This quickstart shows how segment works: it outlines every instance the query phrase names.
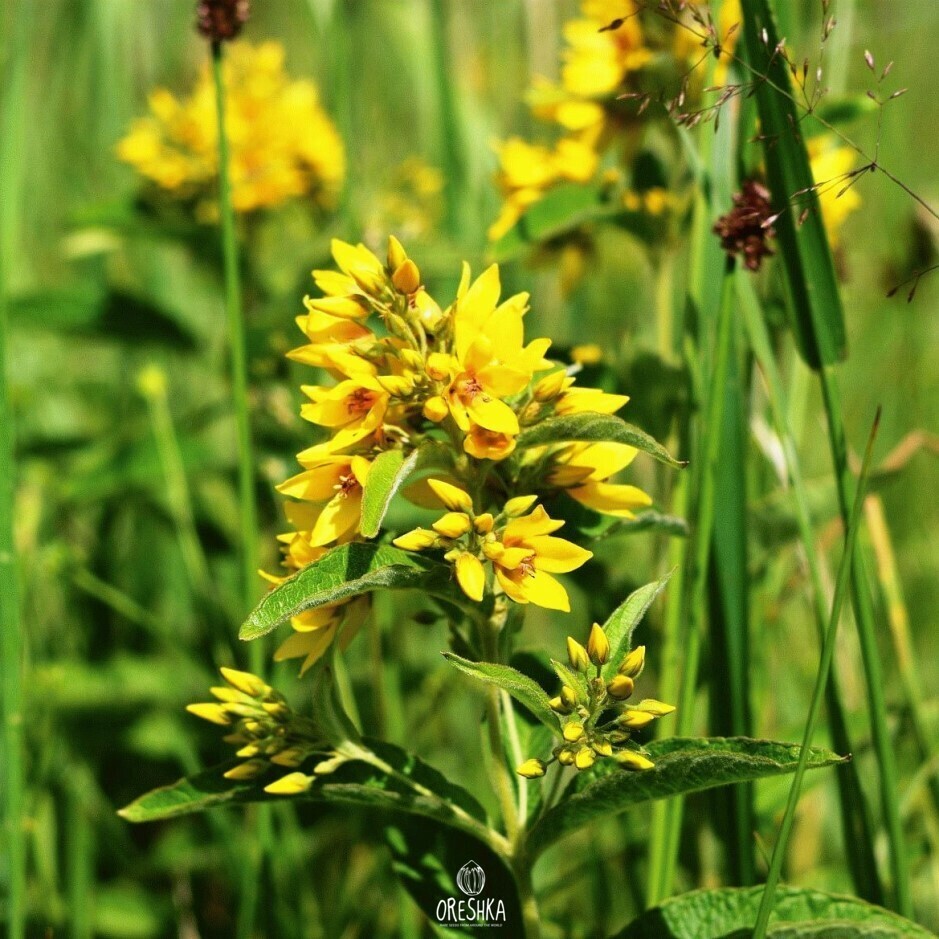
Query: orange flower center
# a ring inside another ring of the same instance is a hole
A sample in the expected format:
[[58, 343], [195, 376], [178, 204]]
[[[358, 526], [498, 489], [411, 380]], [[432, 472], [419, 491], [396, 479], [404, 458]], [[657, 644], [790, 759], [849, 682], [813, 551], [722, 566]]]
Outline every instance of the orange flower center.
[[374, 392], [360, 387], [350, 394], [347, 399], [346, 405], [349, 413], [359, 413], [370, 410], [374, 402]]

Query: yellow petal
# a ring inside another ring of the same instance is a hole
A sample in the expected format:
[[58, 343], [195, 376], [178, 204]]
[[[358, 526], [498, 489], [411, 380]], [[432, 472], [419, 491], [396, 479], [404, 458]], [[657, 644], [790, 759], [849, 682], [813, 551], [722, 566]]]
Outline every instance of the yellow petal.
[[591, 552], [563, 539], [549, 536], [536, 536], [526, 539], [526, 546], [532, 549], [535, 555], [534, 563], [536, 569], [556, 573], [567, 573], [580, 567], [593, 556]]
[[444, 507], [452, 511], [471, 512], [473, 508], [472, 499], [466, 491], [444, 480], [433, 478], [428, 478], [427, 483], [439, 501]]
[[464, 512], [449, 512], [432, 524], [433, 530], [447, 538], [458, 538], [467, 533], [473, 525], [470, 519]]
[[471, 599], [477, 602], [482, 600], [485, 588], [485, 570], [480, 560], [475, 556], [467, 552], [463, 552], [457, 557], [455, 566], [458, 583], [465, 594]]

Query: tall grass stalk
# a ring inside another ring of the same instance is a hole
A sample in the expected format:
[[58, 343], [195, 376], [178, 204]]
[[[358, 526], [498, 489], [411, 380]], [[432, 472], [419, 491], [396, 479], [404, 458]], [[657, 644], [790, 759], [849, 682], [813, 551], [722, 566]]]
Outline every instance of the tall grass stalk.
[[[256, 549], [258, 524], [254, 485], [254, 462], [249, 413], [247, 352], [243, 316], [235, 215], [232, 201], [229, 144], [227, 135], [222, 43], [214, 42], [211, 48], [212, 69], [215, 89], [219, 167], [219, 210], [221, 227], [226, 304], [231, 352], [231, 375], [237, 435], [240, 542], [239, 546], [242, 576], [243, 608], [246, 613], [256, 600]], [[247, 813], [247, 821], [256, 834], [241, 880], [240, 901], [236, 927], [238, 939], [245, 939], [254, 933], [265, 857], [269, 852], [271, 832], [271, 815], [266, 806], [257, 806]], [[255, 675], [262, 672], [264, 645], [256, 640], [249, 644], [249, 665]]]
[[[896, 909], [904, 916], [911, 917], [913, 913], [908, 854], [905, 846], [899, 807], [899, 778], [887, 718], [883, 672], [877, 645], [871, 589], [863, 558], [859, 552], [851, 560], [851, 593], [867, 687], [873, 744], [879, 771], [879, 793], [889, 848]], [[826, 412], [829, 438], [835, 470], [840, 511], [844, 524], [848, 526], [851, 516], [853, 496], [856, 485], [848, 465], [846, 441], [838, 383], [833, 368], [823, 366], [818, 373]]]
[[24, 638], [22, 630], [14, 528], [14, 503], [16, 474], [13, 414], [8, 374], [8, 306], [12, 259], [16, 243], [19, 218], [20, 178], [24, 155], [23, 98], [26, 64], [29, 58], [30, 4], [19, 4], [12, 15], [13, 27], [2, 49], [5, 76], [0, 121], [0, 162], [5, 180], [0, 198], [0, 667], [2, 671], [3, 771], [3, 868], [0, 872], [5, 881], [7, 934], [10, 939], [24, 939], [26, 928], [26, 865], [23, 730], [23, 670]]
[[[730, 364], [733, 334], [734, 262], [728, 258], [723, 278], [714, 339], [713, 367], [707, 382], [705, 417], [699, 433], [695, 459], [692, 464], [691, 490], [697, 494], [695, 511], [696, 521], [692, 549], [689, 553], [688, 596], [686, 615], [687, 624], [683, 632], [684, 662], [678, 699], [677, 735], [684, 736], [694, 731], [694, 707], [707, 606], [707, 577], [711, 556], [717, 476], [726, 396], [725, 391]], [[654, 864], [651, 868], [647, 901], [651, 906], [672, 892], [683, 814], [683, 799], [676, 797], [667, 803], [661, 828], [653, 833], [653, 844], [661, 838]]]
[[753, 933], [754, 939], [764, 939], [791, 831], [807, 765], [809, 749], [813, 739], [832, 663], [843, 602], [855, 557], [855, 548], [872, 453], [880, 418], [879, 408], [869, 436], [853, 503], [847, 520], [844, 548], [838, 572], [830, 619], [826, 633], [802, 741], [802, 746], [779, 833], [775, 846]]
[[[771, 415], [783, 452], [787, 472], [792, 491], [803, 554], [810, 581], [811, 599], [821, 649], [824, 643], [829, 616], [822, 570], [822, 562], [814, 533], [808, 492], [803, 474], [790, 418], [790, 400], [774, 357], [769, 333], [752, 282], [743, 271], [738, 276], [738, 296], [750, 344], [767, 388]], [[869, 811], [856, 764], [852, 762], [838, 769], [837, 774], [845, 849], [856, 890], [864, 898], [873, 903], [883, 903], [883, 891], [874, 853], [874, 839]], [[826, 702], [832, 746], [836, 752], [844, 754], [855, 752], [848, 730], [836, 664], [833, 660], [826, 688]], [[803, 367], [798, 374], [808, 374]]]

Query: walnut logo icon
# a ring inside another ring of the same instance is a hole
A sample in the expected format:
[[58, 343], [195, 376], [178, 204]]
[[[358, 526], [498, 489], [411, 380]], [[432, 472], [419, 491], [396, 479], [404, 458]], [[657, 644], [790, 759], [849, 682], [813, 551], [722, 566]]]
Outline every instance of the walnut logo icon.
[[481, 893], [485, 885], [485, 873], [481, 866], [471, 859], [458, 871], [455, 878], [457, 885], [464, 894], [475, 897]]

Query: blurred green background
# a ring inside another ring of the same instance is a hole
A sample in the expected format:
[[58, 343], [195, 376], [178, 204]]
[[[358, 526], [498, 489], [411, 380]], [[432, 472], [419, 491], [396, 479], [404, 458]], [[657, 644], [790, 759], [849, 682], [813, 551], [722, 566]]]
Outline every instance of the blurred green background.
[[[246, 661], [238, 640], [234, 433], [225, 367], [227, 343], [215, 236], [210, 228], [176, 233], [135, 206], [138, 178], [115, 158], [114, 147], [157, 84], [181, 93], [190, 85], [207, 48], [192, 28], [191, 4], [129, 0], [7, 0], [2, 8], [4, 75], [23, 57], [24, 85], [5, 126], [21, 159], [3, 170], [2, 199], [15, 236], [5, 265], [12, 326], [10, 365], [19, 460], [16, 517], [28, 658], [26, 680], [31, 921], [36, 935], [139, 937], [232, 935], [240, 868], [250, 847], [236, 812], [131, 830], [114, 812], [134, 796], [223, 755], [218, 737], [182, 711], [186, 703], [203, 698], [216, 665]], [[534, 74], [556, 75], [562, 23], [577, 11], [574, 3], [537, 0], [282, 0], [257, 3], [244, 39], [283, 42], [291, 75], [314, 77], [345, 142], [349, 171], [340, 207], [326, 222], [292, 206], [269, 213], [252, 230], [247, 309], [264, 567], [275, 570], [281, 517], [274, 485], [292, 472], [294, 454], [310, 440], [297, 414], [304, 371], [282, 357], [300, 338], [293, 324], [312, 266], [324, 266], [333, 235], [380, 245], [388, 233], [401, 233], [436, 295], [452, 293], [464, 256], [478, 269], [487, 257], [486, 229], [499, 210], [492, 143], [511, 134], [543, 137], [522, 98]], [[858, 448], [877, 404], [884, 406], [878, 457], [920, 430], [927, 434], [881, 491], [908, 610], [932, 740], [939, 728], [938, 609], [939, 507], [935, 497], [939, 394], [939, 276], [925, 278], [912, 305], [885, 292], [935, 255], [936, 222], [876, 173], [858, 186], [864, 204], [843, 229], [840, 262], [851, 350], [842, 373], [847, 429]], [[421, 917], [394, 880], [374, 819], [308, 810], [275, 814], [280, 849], [264, 892], [270, 936], [422, 936]], [[348, 656], [364, 719], [488, 797], [477, 766], [477, 697], [438, 663], [446, 630], [411, 618], [416, 607], [380, 602], [376, 629], [359, 637]], [[795, 544], [773, 527], [773, 470], [754, 446], [752, 536], [755, 735], [798, 740], [816, 665], [814, 633]], [[846, 90], [865, 89], [864, 48], [881, 63], [895, 58], [894, 80], [910, 91], [885, 111], [879, 152], [884, 163], [932, 205], [939, 203], [931, 146], [939, 120], [934, 84], [939, 7], [934, 0], [841, 0], [835, 56], [846, 56]], [[533, 291], [529, 334], [603, 345], [622, 375], [642, 376], [635, 364], [657, 349], [654, 276], [647, 250], [626, 234], [603, 232], [580, 285], [564, 293], [556, 264], [513, 261], [503, 273], [507, 288]], [[631, 872], [641, 860], [645, 818], [628, 815], [554, 853], [539, 870], [544, 911], [564, 935], [579, 936], [585, 907], [604, 936], [627, 920], [642, 898]], [[792, 883], [847, 891], [831, 778], [816, 777], [805, 797], [786, 875]], [[892, 712], [902, 769], [901, 807], [920, 861], [914, 868], [919, 919], [939, 927], [939, 829], [922, 805], [925, 780], [937, 764], [918, 770], [899, 707]], [[626, 590], [658, 574], [663, 544], [642, 535], [616, 542], [574, 583], [575, 624], [603, 616]], [[814, 386], [790, 349], [784, 351], [806, 471], [818, 489], [822, 537], [838, 542], [827, 442]], [[704, 798], [683, 851], [685, 888], [722, 882], [714, 835]], [[870, 758], [855, 632], [845, 627], [838, 655], [863, 767]], [[815, 54], [820, 3], [795, 0], [778, 6], [790, 47]], [[524, 644], [558, 650], [569, 624], [543, 614], [529, 618]], [[445, 174], [442, 192], [413, 196], [407, 162], [416, 157]], [[782, 808], [786, 783], [769, 781], [756, 789], [763, 833]], [[140, 395], [136, 375], [154, 363], [169, 376], [166, 406]], [[649, 394], [634, 380], [630, 419], [654, 425], [662, 384]], [[883, 628], [888, 704], [899, 701], [894, 650]], [[291, 662], [274, 670], [276, 682], [302, 703], [304, 692]], [[639, 481], [660, 498], [661, 474], [637, 463]], [[388, 657], [379, 689], [368, 662], [376, 648]], [[849, 132], [872, 148], [877, 127], [862, 122]], [[647, 691], [655, 693], [655, 655], [651, 652]], [[655, 648], [655, 613], [642, 640]]]

